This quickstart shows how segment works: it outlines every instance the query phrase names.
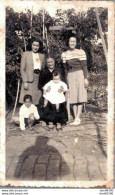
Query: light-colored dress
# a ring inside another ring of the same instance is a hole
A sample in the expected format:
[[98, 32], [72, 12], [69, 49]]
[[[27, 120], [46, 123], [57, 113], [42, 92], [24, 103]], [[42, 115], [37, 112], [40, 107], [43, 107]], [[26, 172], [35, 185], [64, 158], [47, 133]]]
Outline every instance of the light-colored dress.
[[[60, 81], [59, 83], [56, 83], [52, 80], [48, 82], [43, 88], [43, 90], [44, 90], [46, 91], [48, 87], [50, 87], [50, 91], [43, 95], [43, 97], [53, 104], [58, 104], [62, 103], [66, 101], [65, 97], [64, 92], [66, 92], [67, 90], [67, 86], [64, 82]], [[57, 91], [62, 87], [64, 91], [63, 93], [62, 91], [61, 93]]]
[[84, 86], [84, 73], [81, 65], [82, 61], [86, 61], [86, 55], [84, 51], [82, 50], [75, 49], [73, 50], [69, 50], [61, 54], [63, 55], [61, 56], [63, 61], [66, 62], [68, 70], [67, 77], [68, 84], [69, 88], [69, 98], [70, 104], [80, 103], [87, 102], [87, 90]]

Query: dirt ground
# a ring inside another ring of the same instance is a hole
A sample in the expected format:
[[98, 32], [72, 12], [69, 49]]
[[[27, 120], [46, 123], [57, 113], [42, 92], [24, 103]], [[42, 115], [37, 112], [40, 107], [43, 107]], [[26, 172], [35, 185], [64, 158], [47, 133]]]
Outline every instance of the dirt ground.
[[87, 104], [87, 113], [82, 114], [81, 123], [79, 126], [71, 126], [68, 124], [63, 127], [62, 131], [57, 132], [55, 127], [49, 131], [48, 127], [43, 127], [40, 123], [33, 127], [33, 130], [26, 130], [22, 132], [15, 124], [11, 123], [11, 118], [12, 112], [7, 111], [6, 130], [6, 179], [11, 180], [38, 180], [47, 181], [51, 180], [56, 181], [94, 181], [98, 180], [101, 181], [107, 179], [107, 113], [102, 113], [95, 107]]

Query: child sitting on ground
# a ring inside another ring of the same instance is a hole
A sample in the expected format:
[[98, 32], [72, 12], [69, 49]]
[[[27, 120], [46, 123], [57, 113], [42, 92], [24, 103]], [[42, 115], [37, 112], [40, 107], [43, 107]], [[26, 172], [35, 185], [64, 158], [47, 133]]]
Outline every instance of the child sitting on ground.
[[36, 107], [33, 103], [32, 105], [32, 96], [30, 95], [25, 95], [24, 98], [24, 103], [21, 107], [19, 112], [19, 116], [20, 126], [21, 130], [25, 130], [27, 126], [28, 127], [31, 129], [33, 124], [35, 120], [38, 120], [40, 118]]
[[44, 101], [44, 107], [46, 107], [48, 103], [48, 101], [51, 103], [56, 105], [56, 111], [59, 112], [59, 104], [65, 102], [66, 100], [64, 94], [65, 91], [66, 93], [67, 89], [67, 85], [63, 82], [61, 80], [61, 73], [57, 71], [54, 71], [53, 76], [53, 80], [49, 81], [43, 88], [43, 97], [45, 98]]

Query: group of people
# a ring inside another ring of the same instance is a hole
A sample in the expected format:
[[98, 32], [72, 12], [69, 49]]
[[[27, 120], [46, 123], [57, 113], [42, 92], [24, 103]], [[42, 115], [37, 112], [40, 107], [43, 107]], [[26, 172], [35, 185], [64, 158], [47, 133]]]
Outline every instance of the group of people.
[[70, 125], [78, 125], [81, 123], [80, 116], [82, 111], [82, 107], [83, 103], [87, 102], [87, 95], [88, 79], [87, 62], [86, 55], [84, 51], [80, 49], [76, 49], [77, 42], [75, 37], [73, 36], [69, 38], [69, 49], [61, 54], [62, 64], [55, 65], [55, 60], [53, 56], [49, 55], [45, 59], [45, 55], [38, 52], [40, 48], [40, 41], [35, 38], [32, 39], [31, 45], [32, 51], [24, 52], [21, 61], [21, 71], [22, 83], [20, 95], [19, 102], [23, 104], [20, 108], [19, 114], [20, 122], [20, 129], [25, 131], [26, 127], [32, 128], [33, 124], [34, 124], [35, 120], [40, 120], [46, 124], [51, 130], [55, 124], [57, 130], [62, 130], [62, 125], [66, 125], [68, 120], [68, 116], [66, 106], [67, 102], [65, 101], [69, 100], [70, 107], [73, 112], [74, 121]]

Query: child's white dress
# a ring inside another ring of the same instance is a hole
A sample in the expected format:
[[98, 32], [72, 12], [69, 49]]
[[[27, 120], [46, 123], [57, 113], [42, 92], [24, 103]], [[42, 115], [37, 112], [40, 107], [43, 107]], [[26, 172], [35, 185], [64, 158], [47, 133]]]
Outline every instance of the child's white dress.
[[[58, 83], [54, 83], [54, 81], [52, 80], [50, 81], [42, 88], [46, 91], [49, 86], [51, 88], [49, 92], [46, 92], [43, 96], [43, 97], [53, 104], [58, 104], [62, 103], [66, 101], [64, 94], [65, 91], [66, 93], [67, 89], [67, 85], [63, 82], [61, 81]], [[57, 91], [62, 87], [63, 87], [64, 92], [62, 92], [61, 93]]]

